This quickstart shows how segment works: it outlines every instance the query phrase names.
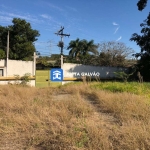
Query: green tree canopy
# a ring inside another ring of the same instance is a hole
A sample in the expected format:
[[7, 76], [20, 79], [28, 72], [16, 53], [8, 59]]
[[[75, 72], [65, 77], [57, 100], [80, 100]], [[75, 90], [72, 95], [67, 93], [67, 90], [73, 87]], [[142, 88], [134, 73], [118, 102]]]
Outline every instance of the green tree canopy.
[[[150, 12], [147, 17], [148, 18], [144, 20], [140, 25], [142, 27], [141, 32], [140, 34], [134, 33], [130, 39], [132, 41], [136, 42], [138, 46], [142, 49], [141, 50], [140, 52], [135, 54], [136, 59], [137, 58], [140, 57], [140, 58], [137, 65], [138, 71], [140, 71], [144, 78], [144, 80], [150, 80], [149, 78], [150, 74]], [[139, 0], [137, 4], [138, 8], [140, 11], [144, 9], [146, 7], [147, 1], [148, 0]]]
[[69, 44], [69, 47], [68, 45], [67, 50], [69, 50], [69, 56], [73, 57], [71, 58], [76, 58], [74, 59], [81, 61], [79, 62], [83, 62], [88, 56], [92, 54], [96, 55], [100, 54], [98, 52], [98, 48], [97, 50], [98, 46], [96, 44], [95, 45], [93, 40], [89, 41], [85, 40], [86, 39], [80, 40], [78, 37], [76, 40], [72, 40]]
[[139, 61], [138, 62], [138, 66], [137, 64], [138, 72], [139, 70], [144, 77], [144, 80], [149, 80], [150, 74], [150, 12], [146, 20], [144, 20], [144, 21], [140, 26], [142, 27], [141, 32], [141, 34], [134, 33], [130, 39], [130, 40], [135, 42], [140, 46], [141, 50], [139, 53], [134, 54], [136, 58], [140, 57]]
[[141, 52], [136, 54], [135, 56], [138, 57], [146, 54], [150, 54], [150, 12], [146, 20], [144, 20], [144, 22], [139, 25], [142, 27], [141, 31], [141, 35], [136, 33], [132, 34], [132, 37], [130, 39], [131, 41], [135, 41], [137, 44], [138, 45], [140, 46], [141, 50]]
[[1, 49], [0, 50], [0, 59], [4, 59], [6, 55], [5, 53], [6, 52]]
[[142, 10], [146, 7], [147, 3], [148, 0], [139, 0], [137, 4], [138, 8], [138, 10], [142, 11]]
[[23, 60], [31, 60], [32, 57], [34, 52], [35, 52], [35, 48], [33, 43], [36, 41], [38, 36], [40, 36], [39, 32], [37, 30], [33, 30], [31, 27], [30, 23], [27, 22], [23, 19], [18, 18], [14, 18], [12, 21], [13, 25], [7, 26], [9, 27], [4, 27], [0, 26], [0, 48], [4, 51], [6, 51], [7, 43], [7, 38], [8, 30], [10, 35], [9, 42], [10, 40], [9, 47], [9, 57], [10, 59]]

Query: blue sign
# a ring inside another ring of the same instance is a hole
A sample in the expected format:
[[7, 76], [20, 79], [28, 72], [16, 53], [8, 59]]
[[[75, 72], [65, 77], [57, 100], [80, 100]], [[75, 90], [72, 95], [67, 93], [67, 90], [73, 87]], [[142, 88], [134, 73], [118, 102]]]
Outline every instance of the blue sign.
[[50, 72], [50, 80], [53, 81], [58, 82], [59, 81], [63, 81], [63, 70], [58, 68], [54, 68], [56, 69], [51, 69]]

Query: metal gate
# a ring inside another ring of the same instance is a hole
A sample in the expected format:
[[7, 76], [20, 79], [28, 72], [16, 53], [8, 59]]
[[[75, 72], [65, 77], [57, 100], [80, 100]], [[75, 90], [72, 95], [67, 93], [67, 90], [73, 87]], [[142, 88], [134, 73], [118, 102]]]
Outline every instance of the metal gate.
[[62, 83], [60, 82], [54, 82], [50, 81], [50, 70], [36, 70], [36, 80], [35, 78], [36, 82], [35, 80], [36, 83], [36, 87], [53, 87], [62, 85]]

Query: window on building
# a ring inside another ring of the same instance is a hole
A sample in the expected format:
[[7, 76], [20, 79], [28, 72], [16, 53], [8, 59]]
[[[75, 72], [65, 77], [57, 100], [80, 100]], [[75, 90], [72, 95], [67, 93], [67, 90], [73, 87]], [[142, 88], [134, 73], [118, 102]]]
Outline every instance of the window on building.
[[3, 69], [0, 69], [0, 76], [3, 76]]

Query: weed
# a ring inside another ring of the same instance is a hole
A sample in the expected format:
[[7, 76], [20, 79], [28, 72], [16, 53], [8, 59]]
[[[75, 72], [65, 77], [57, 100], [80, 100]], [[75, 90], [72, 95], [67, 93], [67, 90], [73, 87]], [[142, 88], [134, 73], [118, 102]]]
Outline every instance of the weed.
[[77, 149], [86, 150], [105, 150], [110, 149], [114, 150], [119, 149], [129, 150], [136, 149], [143, 149], [147, 150], [150, 149], [150, 104], [149, 97], [144, 95], [149, 95], [150, 84], [148, 83], [139, 84], [134, 82], [130, 83], [108, 82], [91, 82], [90, 84], [76, 83], [77, 84], [71, 83], [64, 86], [52, 88], [39, 88], [23, 86], [9, 85], [0, 86], [0, 149], [42, 149], [49, 150], [56, 149], [79, 150]]

